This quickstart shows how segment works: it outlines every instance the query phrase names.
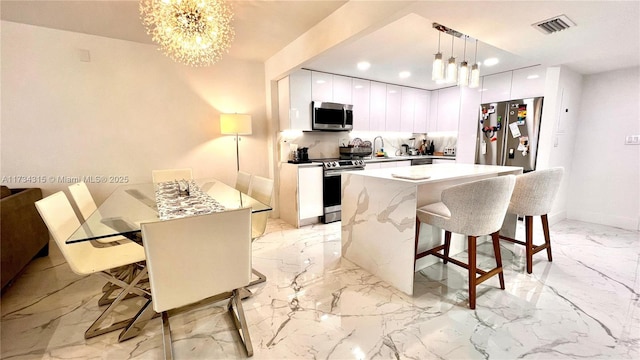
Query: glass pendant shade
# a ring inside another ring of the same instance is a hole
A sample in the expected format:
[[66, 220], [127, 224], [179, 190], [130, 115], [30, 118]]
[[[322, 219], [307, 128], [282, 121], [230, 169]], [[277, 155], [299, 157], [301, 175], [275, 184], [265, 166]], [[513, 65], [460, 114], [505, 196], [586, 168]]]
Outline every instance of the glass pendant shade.
[[469, 86], [471, 88], [477, 88], [479, 85], [480, 80], [480, 76], [479, 69], [477, 64], [474, 64], [471, 69], [471, 73], [470, 77]]
[[434, 62], [433, 63], [432, 76], [432, 80], [436, 81], [441, 80], [444, 78], [444, 64], [442, 58], [442, 53], [438, 52], [435, 56]]
[[448, 61], [446, 72], [446, 82], [449, 83], [455, 83], [457, 80], [457, 67], [456, 60], [454, 57], [450, 57]]
[[461, 62], [458, 74], [458, 85], [463, 86], [468, 86], [469, 82], [469, 69], [468, 64], [466, 61], [462, 61], [464, 62]]

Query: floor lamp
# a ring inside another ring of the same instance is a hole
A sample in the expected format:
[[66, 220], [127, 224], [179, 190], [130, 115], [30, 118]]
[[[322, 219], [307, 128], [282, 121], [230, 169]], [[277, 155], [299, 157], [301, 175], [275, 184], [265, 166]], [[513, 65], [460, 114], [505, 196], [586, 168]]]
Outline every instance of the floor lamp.
[[236, 147], [237, 169], [239, 172], [239, 135], [251, 135], [252, 133], [251, 115], [243, 114], [220, 114], [220, 123], [221, 133], [225, 135], [236, 135]]

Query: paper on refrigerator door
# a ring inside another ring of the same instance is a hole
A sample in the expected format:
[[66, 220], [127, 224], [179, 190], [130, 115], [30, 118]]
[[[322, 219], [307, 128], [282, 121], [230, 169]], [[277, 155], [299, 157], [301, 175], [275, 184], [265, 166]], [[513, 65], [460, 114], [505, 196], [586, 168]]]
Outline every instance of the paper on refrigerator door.
[[518, 125], [515, 121], [514, 123], [509, 124], [509, 127], [511, 131], [513, 138], [517, 138], [521, 136], [521, 134], [519, 130]]

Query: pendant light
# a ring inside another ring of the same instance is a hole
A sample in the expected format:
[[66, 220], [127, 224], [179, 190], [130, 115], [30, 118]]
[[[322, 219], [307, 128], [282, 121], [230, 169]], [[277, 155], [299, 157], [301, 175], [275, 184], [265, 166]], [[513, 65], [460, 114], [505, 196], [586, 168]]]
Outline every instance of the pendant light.
[[468, 63], [466, 60], [466, 49], [467, 37], [466, 34], [463, 38], [464, 40], [463, 61], [461, 62], [458, 74], [458, 85], [461, 86], [468, 86], [469, 84], [469, 70]]
[[438, 31], [438, 51], [436, 55], [435, 53], [435, 57], [432, 68], [432, 80], [435, 81], [439, 81], [443, 79], [444, 77], [444, 66], [442, 58], [442, 54], [440, 51], [440, 37], [441, 33], [442, 32]]
[[452, 34], [452, 47], [451, 56], [448, 61], [446, 72], [446, 82], [449, 83], [455, 83], [457, 80], [457, 67], [456, 60], [454, 56], [454, 38], [455, 38]]
[[480, 75], [477, 60], [477, 53], [478, 41], [476, 38], [475, 51], [474, 60], [474, 64], [472, 65], [470, 77], [469, 87], [472, 88], [477, 88], [479, 85], [480, 79]]

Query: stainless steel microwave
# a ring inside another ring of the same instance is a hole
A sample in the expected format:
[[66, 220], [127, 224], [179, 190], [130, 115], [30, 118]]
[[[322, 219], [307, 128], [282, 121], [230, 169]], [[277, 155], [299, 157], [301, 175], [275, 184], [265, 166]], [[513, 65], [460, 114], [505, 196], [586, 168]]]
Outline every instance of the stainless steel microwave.
[[353, 105], [328, 102], [324, 102], [312, 101], [312, 130], [335, 131], [349, 131], [353, 129]]

